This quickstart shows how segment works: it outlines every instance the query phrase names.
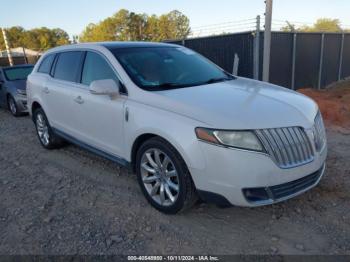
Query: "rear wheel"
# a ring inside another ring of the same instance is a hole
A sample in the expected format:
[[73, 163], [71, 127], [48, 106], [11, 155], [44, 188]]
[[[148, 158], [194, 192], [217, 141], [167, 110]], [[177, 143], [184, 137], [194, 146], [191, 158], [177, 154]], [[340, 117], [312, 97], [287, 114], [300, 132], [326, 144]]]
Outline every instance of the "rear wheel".
[[63, 144], [63, 140], [53, 132], [51, 127], [50, 126], [46, 116], [44, 112], [41, 108], [39, 108], [34, 111], [34, 120], [38, 137], [40, 142], [44, 148], [48, 149], [52, 149], [61, 147]]
[[8, 95], [7, 104], [8, 102], [8, 108], [12, 115], [16, 117], [20, 115], [20, 113], [19, 113], [17, 105], [14, 99], [11, 95]]
[[139, 184], [146, 198], [150, 204], [160, 211], [169, 214], [174, 214], [189, 208], [196, 202], [197, 196], [194, 185], [187, 167], [183, 159], [173, 146], [163, 139], [156, 137], [145, 142], [138, 151], [136, 159], [136, 170]]

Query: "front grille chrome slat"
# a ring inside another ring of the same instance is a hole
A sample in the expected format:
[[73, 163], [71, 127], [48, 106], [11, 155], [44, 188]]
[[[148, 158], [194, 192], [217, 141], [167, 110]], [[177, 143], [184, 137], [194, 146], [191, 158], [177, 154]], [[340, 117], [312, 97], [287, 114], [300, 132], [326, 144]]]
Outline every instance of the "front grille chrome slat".
[[311, 143], [304, 129], [300, 127], [290, 127], [286, 128], [281, 128], [265, 129], [257, 130], [256, 133], [260, 139], [265, 149], [279, 167], [284, 168], [290, 168], [305, 164], [313, 161], [314, 157], [314, 153], [311, 147]]
[[323, 121], [320, 113], [319, 111], [315, 118], [315, 123], [313, 133], [314, 131], [315, 141], [315, 145], [316, 149], [318, 152], [321, 151], [324, 146], [326, 142], [326, 135]]

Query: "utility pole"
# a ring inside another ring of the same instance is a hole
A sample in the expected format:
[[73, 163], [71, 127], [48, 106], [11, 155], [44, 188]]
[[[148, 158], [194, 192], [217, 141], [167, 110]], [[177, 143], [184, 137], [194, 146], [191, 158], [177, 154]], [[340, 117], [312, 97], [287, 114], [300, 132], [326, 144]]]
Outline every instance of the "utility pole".
[[254, 46], [254, 62], [253, 71], [254, 79], [259, 80], [259, 68], [260, 62], [259, 64], [260, 52], [260, 16], [258, 15], [256, 19], [256, 26]]
[[3, 36], [6, 49], [7, 53], [10, 66], [13, 66], [13, 61], [11, 53], [8, 42], [5, 29], [3, 28], [2, 27], [2, 32]]
[[266, 0], [265, 3], [266, 3], [265, 20], [264, 42], [263, 65], [263, 81], [268, 82], [269, 80], [269, 74], [270, 60], [271, 40], [271, 32], [272, 14], [273, 0]]

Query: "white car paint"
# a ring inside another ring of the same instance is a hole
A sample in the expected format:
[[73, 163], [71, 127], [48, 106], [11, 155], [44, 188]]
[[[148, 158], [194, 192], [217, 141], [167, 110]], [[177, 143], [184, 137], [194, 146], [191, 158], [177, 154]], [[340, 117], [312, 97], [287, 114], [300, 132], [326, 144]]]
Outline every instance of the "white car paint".
[[[316, 103], [306, 96], [278, 86], [240, 77], [232, 81], [172, 90], [152, 92], [146, 91], [136, 86], [110, 51], [101, 45], [92, 43], [60, 47], [50, 50], [45, 54], [73, 50], [88, 50], [100, 53], [111, 65], [129, 93], [114, 97], [93, 95], [83, 85], [54, 79], [50, 76], [37, 72], [38, 67], [43, 58], [39, 60], [28, 80], [27, 91], [30, 114], [33, 103], [39, 103], [47, 115], [51, 126], [90, 146], [131, 163], [133, 145], [137, 138], [144, 134], [154, 134], [164, 138], [174, 146], [184, 159], [191, 173], [196, 189], [218, 194], [225, 197], [232, 205], [255, 206], [265, 203], [252, 203], [246, 200], [242, 193], [242, 188], [253, 187], [268, 187], [296, 180], [321, 169], [326, 159], [327, 146], [320, 152], [316, 152], [314, 159], [311, 163], [287, 169], [280, 168], [269, 155], [246, 150], [222, 147], [198, 140], [194, 131], [196, 127], [235, 130], [248, 130], [297, 126], [304, 128], [311, 142], [313, 137], [312, 129], [318, 109]], [[75, 101], [79, 96], [85, 102], [80, 104]], [[124, 119], [127, 112], [128, 120]], [[50, 93], [45, 93], [46, 87]]]

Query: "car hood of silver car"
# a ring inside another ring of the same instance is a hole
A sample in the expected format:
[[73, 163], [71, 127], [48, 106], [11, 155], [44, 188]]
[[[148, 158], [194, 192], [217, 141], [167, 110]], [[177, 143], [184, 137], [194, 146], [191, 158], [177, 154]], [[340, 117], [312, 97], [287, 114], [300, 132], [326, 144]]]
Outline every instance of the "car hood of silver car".
[[176, 113], [180, 114], [204, 123], [215, 128], [226, 129], [256, 129], [301, 126], [305, 128], [311, 128], [318, 110], [317, 104], [314, 101], [300, 93], [291, 90], [267, 83], [239, 77], [237, 79], [213, 84], [153, 92], [150, 97], [149, 104]]

